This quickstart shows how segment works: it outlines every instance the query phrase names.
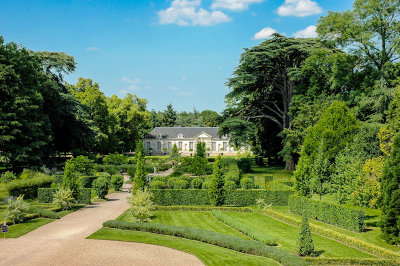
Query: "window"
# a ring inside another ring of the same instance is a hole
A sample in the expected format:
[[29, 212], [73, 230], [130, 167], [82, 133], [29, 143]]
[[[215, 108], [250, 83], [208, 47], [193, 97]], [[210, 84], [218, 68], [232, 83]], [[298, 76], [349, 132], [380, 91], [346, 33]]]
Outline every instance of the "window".
[[178, 137], [179, 138], [183, 138], [184, 137], [183, 134], [179, 134]]
[[212, 151], [216, 151], [216, 142], [212, 142]]
[[170, 151], [172, 148], [172, 142], [168, 142], [168, 150]]
[[189, 142], [189, 149], [192, 150], [193, 150], [193, 142]]
[[185, 144], [185, 150], [187, 150], [187, 144]]
[[150, 150], [150, 142], [147, 142], [146, 145], [147, 150]]
[[161, 142], [157, 142], [157, 150], [160, 151], [161, 151]]
[[161, 139], [162, 137], [161, 133], [160, 135], [159, 133], [157, 136], [158, 139]]
[[223, 151], [227, 151], [227, 145], [228, 147], [227, 143], [228, 144], [227, 142], [223, 142]]
[[178, 148], [181, 149], [182, 149], [182, 142], [179, 142], [178, 144]]

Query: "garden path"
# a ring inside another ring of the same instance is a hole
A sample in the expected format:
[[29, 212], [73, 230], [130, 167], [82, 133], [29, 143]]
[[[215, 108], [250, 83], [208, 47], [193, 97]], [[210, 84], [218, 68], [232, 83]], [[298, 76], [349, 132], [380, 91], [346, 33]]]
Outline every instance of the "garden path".
[[169, 248], [147, 244], [102, 240], [84, 239], [101, 228], [104, 221], [114, 219], [127, 210], [129, 206], [126, 199], [129, 195], [128, 190], [129, 184], [124, 184], [122, 192], [109, 194], [107, 202], [97, 202], [52, 222], [16, 239], [0, 239], [0, 265], [203, 265], [201, 261], [193, 255]]

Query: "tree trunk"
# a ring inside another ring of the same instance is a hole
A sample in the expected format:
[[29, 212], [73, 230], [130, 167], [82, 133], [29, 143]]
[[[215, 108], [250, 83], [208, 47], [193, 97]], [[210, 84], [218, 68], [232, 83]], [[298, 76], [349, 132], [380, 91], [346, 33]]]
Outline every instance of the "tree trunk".
[[293, 159], [289, 159], [285, 161], [285, 170], [295, 170], [295, 163]]

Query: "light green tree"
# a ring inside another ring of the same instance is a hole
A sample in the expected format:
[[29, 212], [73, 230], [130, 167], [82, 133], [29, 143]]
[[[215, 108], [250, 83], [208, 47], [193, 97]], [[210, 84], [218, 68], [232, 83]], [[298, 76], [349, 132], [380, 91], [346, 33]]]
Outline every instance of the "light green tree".
[[146, 186], [146, 177], [144, 169], [144, 159], [143, 155], [139, 152], [137, 155], [137, 162], [135, 175], [133, 181], [133, 189], [138, 190], [144, 190]]

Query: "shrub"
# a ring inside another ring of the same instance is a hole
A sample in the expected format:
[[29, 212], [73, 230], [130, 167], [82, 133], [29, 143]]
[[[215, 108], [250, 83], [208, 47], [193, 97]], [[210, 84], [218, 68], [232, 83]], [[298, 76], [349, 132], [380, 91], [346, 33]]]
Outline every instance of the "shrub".
[[7, 220], [14, 224], [18, 222], [23, 221], [24, 218], [29, 209], [29, 204], [27, 203], [23, 200], [23, 196], [21, 195], [16, 198], [10, 197], [8, 200], [5, 213], [5, 220]]
[[153, 178], [152, 176], [152, 181], [162, 181], [166, 183], [167, 179], [167, 177], [165, 176], [154, 176]]
[[284, 265], [292, 266], [296, 266], [307, 265], [302, 259], [287, 252], [276, 248], [267, 246], [257, 241], [251, 240], [246, 240], [236, 237], [202, 229], [183, 227], [152, 223], [132, 223], [114, 220], [103, 223], [103, 227], [116, 228], [126, 230], [130, 230], [141, 231], [174, 236], [194, 240], [234, 250], [243, 253], [267, 257], [275, 260]]
[[213, 168], [213, 172], [212, 176], [209, 190], [210, 196], [210, 201], [211, 205], [218, 206], [219, 206], [223, 205], [224, 201], [224, 193], [225, 195], [224, 188], [224, 177], [223, 173], [222, 168], [221, 156], [218, 156], [214, 163]]
[[126, 157], [124, 155], [116, 153], [115, 153], [113, 154], [112, 154], [104, 156], [103, 160], [103, 163], [110, 165], [120, 165], [126, 162]]
[[182, 180], [177, 180], [174, 184], [174, 189], [187, 189], [189, 188], [189, 184], [186, 180], [180, 179]]
[[64, 171], [63, 186], [64, 189], [68, 188], [73, 191], [74, 194], [76, 194], [78, 189], [78, 185], [77, 181], [78, 177], [83, 175], [86, 176], [90, 176], [94, 175], [94, 169], [95, 167], [93, 161], [91, 160], [87, 157], [81, 155], [74, 158], [72, 158], [67, 161], [65, 165]]
[[202, 178], [193, 178], [193, 180], [191, 182], [191, 187], [194, 189], [200, 189], [202, 188], [203, 180]]
[[130, 166], [127, 170], [127, 174], [132, 178], [134, 177], [136, 170], [136, 165], [134, 165]]
[[399, 266], [397, 265], [399, 264], [394, 261], [385, 259], [367, 258], [328, 258], [320, 257], [316, 258], [310, 257], [304, 258], [304, 260], [310, 265], [369, 265], [380, 266], [378, 265], [385, 266]]
[[43, 174], [41, 174], [29, 179], [19, 180], [15, 180], [11, 182], [6, 185], [6, 188], [9, 193], [10, 196], [14, 196], [16, 197], [20, 195], [24, 195], [24, 198], [28, 199], [32, 199], [37, 197], [37, 194], [38, 188], [45, 187], [50, 187], [53, 181], [53, 177]]
[[189, 172], [195, 175], [200, 176], [198, 175], [203, 175], [207, 173], [207, 166], [208, 162], [206, 158], [195, 156], [193, 159], [192, 163], [189, 167]]
[[94, 188], [96, 195], [103, 200], [108, 193], [109, 188], [109, 184], [108, 180], [104, 177], [98, 177], [93, 183], [93, 190]]
[[304, 213], [302, 222], [299, 233], [298, 240], [298, 254], [301, 256], [309, 256], [314, 254], [314, 245], [309, 224], [306, 213]]
[[166, 183], [163, 181], [157, 180], [153, 180], [151, 183], [151, 189], [165, 189], [166, 187]]
[[145, 188], [146, 184], [146, 176], [144, 168], [144, 159], [142, 154], [140, 153], [136, 155], [137, 157], [137, 165], [135, 175], [133, 179], [133, 188], [136, 190], [141, 189], [139, 190], [143, 190]]
[[241, 223], [228, 215], [223, 213], [219, 211], [212, 211], [212, 215], [222, 222], [235, 229], [239, 231], [253, 239], [270, 246], [275, 246], [277, 245], [276, 240], [271, 236], [253, 229], [252, 227], [245, 224]]
[[265, 183], [267, 184], [269, 182], [273, 181], [273, 176], [269, 175], [265, 176]]
[[92, 186], [93, 181], [98, 177], [95, 176], [81, 176], [80, 178], [79, 176], [78, 182], [79, 186], [83, 188], [91, 188]]
[[146, 189], [144, 191], [140, 190], [138, 190], [134, 191], [133, 195], [129, 198], [129, 203], [131, 207], [130, 212], [132, 216], [134, 222], [141, 222], [139, 223], [151, 221], [150, 220], [151, 214], [152, 214], [152, 210], [154, 210], [153, 201], [152, 203], [153, 194]]
[[[31, 206], [29, 210], [30, 213], [35, 214], [35, 213], [39, 215], [41, 217], [53, 219], [57, 219], [61, 218], [60, 214], [52, 210], [45, 209], [39, 208], [32, 206]], [[26, 215], [24, 220], [27, 218]]]
[[0, 178], [0, 182], [3, 183], [8, 183], [16, 179], [17, 179], [17, 178], [13, 172], [8, 171], [4, 173], [3, 173]]
[[253, 179], [249, 178], [250, 177], [245, 177], [240, 180], [240, 184], [242, 189], [250, 189], [254, 188], [254, 183]]
[[248, 190], [239, 189], [227, 192], [225, 198], [225, 205], [247, 206], [251, 206], [256, 205], [256, 200], [260, 198], [265, 200], [266, 204], [271, 204], [275, 206], [288, 206], [288, 200], [289, 196], [294, 192], [290, 191], [272, 191], [259, 189], [257, 190]]
[[172, 178], [168, 178], [167, 183], [168, 189], [174, 189], [175, 187], [175, 182], [180, 179], [176, 178], [178, 177], [170, 177]]
[[212, 180], [208, 179], [204, 181], [202, 185], [202, 189], [207, 189], [208, 190], [211, 186], [211, 181]]
[[343, 206], [338, 205], [325, 202], [317, 201], [309, 199], [304, 197], [291, 195], [289, 199], [290, 212], [301, 215], [307, 210], [309, 218], [318, 220], [322, 222], [334, 225], [343, 227], [356, 232], [360, 232], [364, 231], [365, 225], [364, 218], [365, 220], [365, 215], [364, 211], [362, 211]]
[[239, 184], [240, 176], [240, 171], [236, 162], [231, 164], [228, 167], [228, 171], [225, 176], [226, 181], [232, 181], [236, 183], [237, 185]]
[[225, 183], [224, 188], [225, 191], [228, 191], [237, 189], [237, 186], [235, 182], [231, 180], [227, 180]]
[[124, 181], [124, 179], [122, 175], [118, 174], [117, 175], [113, 175], [111, 178], [111, 187], [116, 191], [120, 191], [123, 185]]
[[292, 188], [282, 183], [276, 181], [272, 181], [270, 182], [266, 185], [266, 189], [270, 190], [279, 191], [289, 190], [293, 190]]
[[53, 194], [53, 203], [64, 210], [68, 210], [72, 208], [72, 206], [75, 201], [75, 200], [72, 193], [73, 193], [72, 190], [68, 189], [61, 189], [57, 191]]
[[78, 190], [78, 194], [76, 198], [77, 203], [82, 204], [90, 204], [91, 202], [91, 189], [89, 188], [82, 188]]
[[242, 173], [247, 173], [251, 171], [251, 158], [240, 158], [237, 162], [238, 167]]
[[54, 181], [53, 183], [57, 185], [62, 185], [63, 183], [63, 175], [55, 175], [54, 177]]
[[38, 201], [44, 203], [52, 203], [53, 201], [53, 197], [54, 193], [58, 191], [60, 189], [54, 188], [39, 188], [38, 191]]

